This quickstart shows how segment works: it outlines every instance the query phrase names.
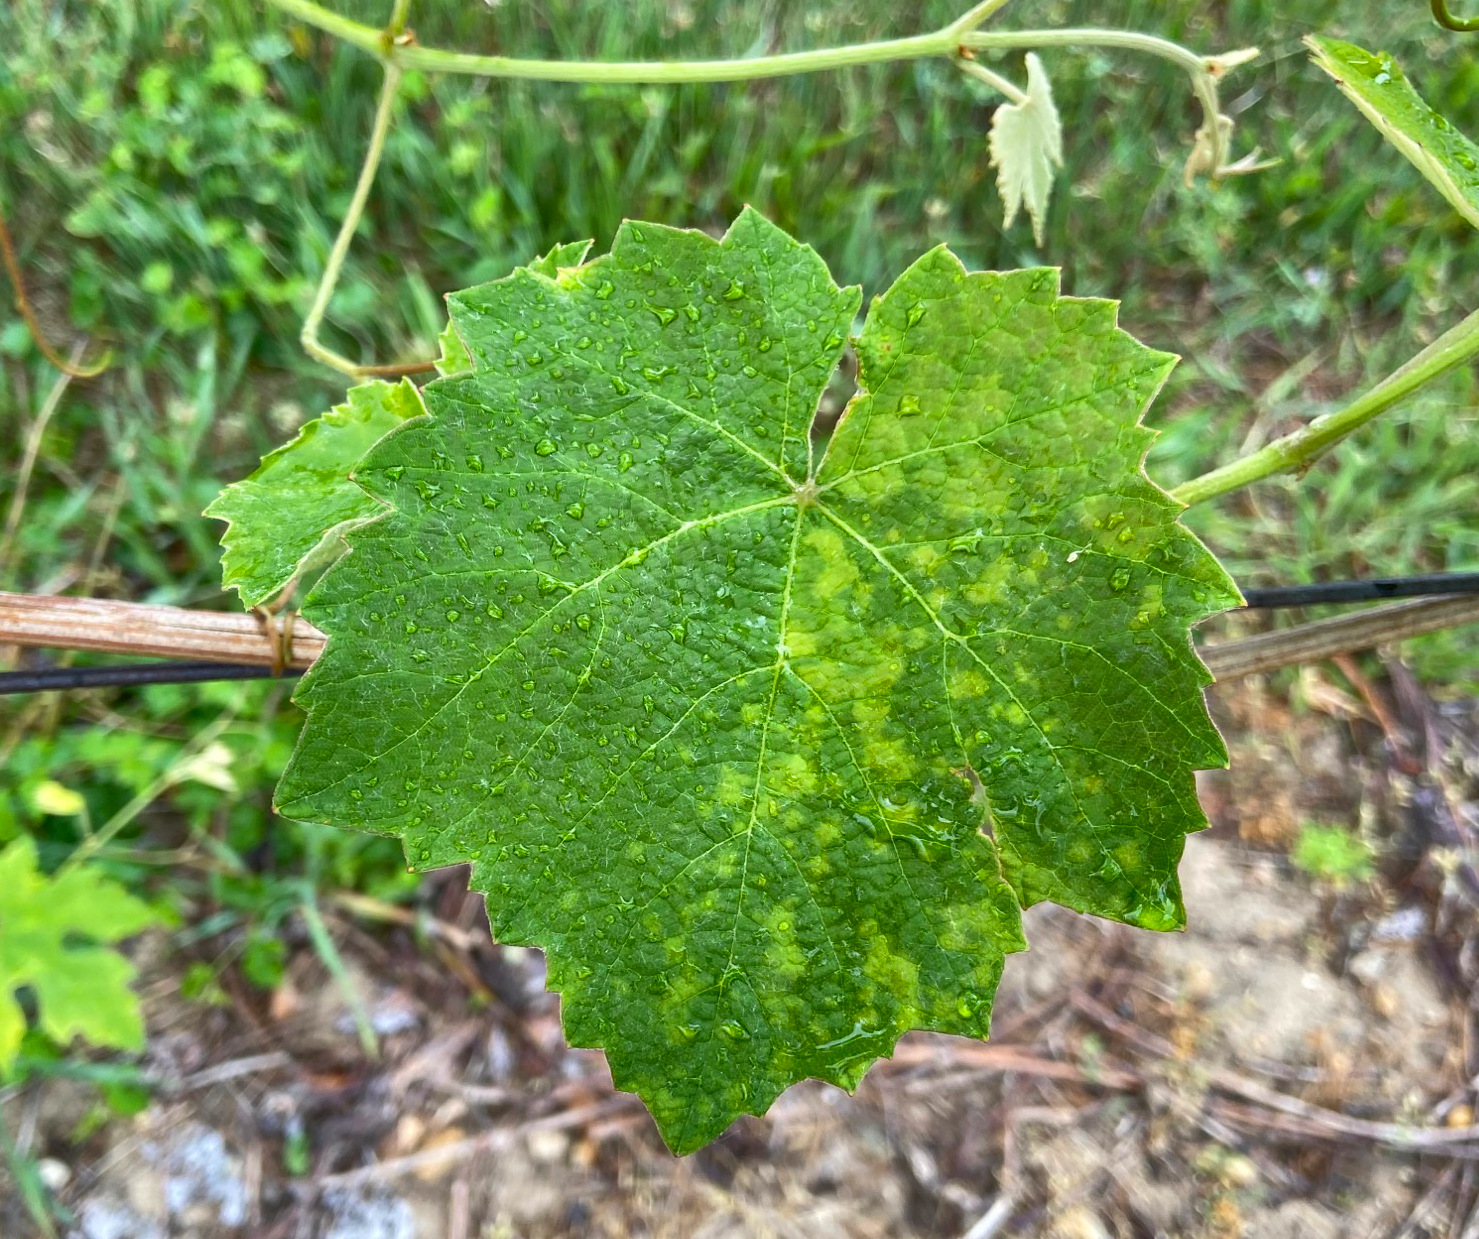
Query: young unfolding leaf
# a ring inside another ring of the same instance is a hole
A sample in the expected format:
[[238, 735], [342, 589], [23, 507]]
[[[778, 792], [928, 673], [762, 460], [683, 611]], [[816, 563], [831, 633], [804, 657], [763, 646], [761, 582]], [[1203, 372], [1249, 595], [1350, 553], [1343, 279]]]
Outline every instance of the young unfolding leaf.
[[39, 1028], [63, 1046], [79, 1035], [97, 1045], [127, 1049], [141, 1049], [144, 1029], [138, 1001], [129, 988], [136, 972], [123, 956], [103, 945], [133, 935], [159, 919], [149, 907], [87, 867], [77, 867], [50, 878], [38, 871], [35, 844], [24, 836], [0, 850], [0, 1077], [13, 1065], [27, 1023], [14, 992], [28, 986], [35, 998]]
[[1314, 62], [1334, 79], [1341, 89], [1394, 146], [1401, 151], [1471, 225], [1479, 228], [1479, 147], [1431, 108], [1412, 86], [1393, 57], [1386, 53], [1372, 53], [1354, 45], [1330, 38], [1310, 37], [1306, 41], [1314, 53]]
[[1063, 138], [1061, 121], [1053, 100], [1050, 83], [1040, 59], [1030, 52], [1026, 58], [1028, 86], [1024, 101], [998, 107], [992, 119], [990, 138], [991, 163], [998, 169], [998, 186], [1005, 205], [1004, 225], [1009, 228], [1024, 205], [1031, 220], [1036, 244], [1042, 245], [1055, 168], [1063, 165]]
[[326, 651], [298, 690], [309, 721], [276, 799], [286, 816], [400, 834], [417, 867], [470, 861], [499, 941], [543, 946], [572, 1044], [605, 1047], [617, 1083], [643, 1095], [672, 1147], [690, 1151], [806, 1075], [849, 1086], [910, 1027], [983, 1036], [1005, 954], [1023, 948], [1018, 905], [1047, 899], [1156, 929], [1183, 923], [1176, 869], [1185, 833], [1203, 826], [1191, 773], [1226, 756], [1199, 694], [1209, 678], [1190, 648], [1188, 625], [1239, 600], [1231, 583], [1140, 469], [1151, 435], [1139, 418], [1173, 364], [1117, 329], [1113, 303], [1062, 298], [1053, 270], [968, 274], [944, 248], [925, 255], [873, 304], [859, 344], [860, 390], [824, 452], [811, 432], [818, 402], [844, 351], [860, 294], [836, 286], [817, 254], [747, 210], [722, 239], [645, 224], [623, 225], [608, 256], [555, 274], [530, 268], [449, 299], [472, 372], [427, 387], [429, 414], [384, 438], [354, 472], [387, 515], [347, 533], [351, 549], [312, 593], [304, 613], [330, 635]]
[[229, 523], [223, 537], [223, 586], [237, 589], [244, 606], [251, 608], [272, 600], [292, 582], [327, 565], [342, 552], [344, 532], [383, 511], [383, 506], [350, 480], [350, 469], [375, 441], [407, 419], [424, 413], [417, 388], [407, 379], [398, 384], [375, 381], [351, 389], [345, 403], [305, 425], [291, 442], [269, 454], [248, 478], [225, 488], [203, 514]]

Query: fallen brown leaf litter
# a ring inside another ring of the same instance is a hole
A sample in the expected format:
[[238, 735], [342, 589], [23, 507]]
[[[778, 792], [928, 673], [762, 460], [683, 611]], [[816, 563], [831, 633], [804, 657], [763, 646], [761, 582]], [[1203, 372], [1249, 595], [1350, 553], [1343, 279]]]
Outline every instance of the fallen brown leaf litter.
[[[457, 870], [428, 877], [418, 908], [398, 908], [355, 894], [325, 905], [326, 922], [362, 1001], [378, 1058], [361, 1049], [355, 1014], [304, 943], [279, 990], [265, 995], [223, 973], [223, 1005], [204, 1007], [179, 997], [181, 961], [164, 938], [142, 945], [155, 1099], [141, 1115], [87, 1130], [95, 1109], [86, 1088], [60, 1079], [31, 1084], [4, 1099], [9, 1123], [76, 1220], [65, 1233], [87, 1239], [553, 1239], [557, 1236], [748, 1237], [1039, 1236], [1055, 1238], [1479, 1239], [1479, 1125], [1475, 1124], [1479, 772], [1479, 702], [1436, 703], [1398, 663], [1373, 676], [1344, 660], [1303, 675], [1286, 696], [1252, 680], [1218, 689], [1214, 705], [1234, 751], [1232, 771], [1205, 775], [1201, 791], [1215, 828], [1190, 841], [1183, 872], [1192, 924], [1186, 935], [1147, 935], [1044, 907], [1029, 913], [1034, 951], [1010, 961], [990, 1043], [912, 1034], [851, 1098], [820, 1084], [796, 1086], [762, 1119], [742, 1121], [710, 1149], [678, 1161], [667, 1155], [638, 1102], [613, 1092], [601, 1054], [566, 1048], [538, 953], [494, 946]], [[1288, 849], [1309, 820], [1355, 827], [1380, 844], [1379, 877], [1336, 891], [1291, 868]], [[0, 1177], [0, 1235], [29, 1233], [14, 1188]]]

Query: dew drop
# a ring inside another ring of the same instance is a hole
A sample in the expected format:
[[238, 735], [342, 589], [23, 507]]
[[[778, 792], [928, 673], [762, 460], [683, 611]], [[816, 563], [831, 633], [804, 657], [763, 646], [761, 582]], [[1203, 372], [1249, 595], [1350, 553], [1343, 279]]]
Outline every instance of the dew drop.
[[1117, 592], [1122, 591], [1128, 586], [1130, 579], [1130, 573], [1127, 568], [1121, 567], [1112, 574], [1110, 581], [1110, 585], [1111, 589]]
[[539, 440], [535, 447], [536, 454], [542, 457], [547, 457], [555, 454], [558, 450], [558, 446], [556, 442], [549, 438], [544, 438]]
[[665, 327], [671, 324], [677, 318], [677, 311], [669, 307], [648, 305], [648, 309], [656, 316], [660, 324]]
[[723, 1022], [720, 1026], [721, 1031], [724, 1035], [732, 1040], [741, 1041], [749, 1039], [750, 1034], [746, 1028], [736, 1020], [731, 1019]]
[[625, 472], [631, 469], [635, 463], [634, 457], [628, 452], [624, 451], [619, 454], [618, 461], [618, 467], [620, 472]]
[[737, 279], [732, 280], [723, 295], [724, 300], [735, 301], [742, 299], [745, 295], [745, 287], [743, 283]]

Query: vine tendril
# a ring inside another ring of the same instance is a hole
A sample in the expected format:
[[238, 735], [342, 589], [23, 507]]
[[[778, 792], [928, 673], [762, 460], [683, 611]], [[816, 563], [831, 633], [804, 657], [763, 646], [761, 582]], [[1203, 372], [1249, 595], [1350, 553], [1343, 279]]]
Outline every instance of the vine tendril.
[[1431, 5], [1434, 18], [1440, 25], [1449, 30], [1457, 32], [1479, 32], [1479, 17], [1464, 19], [1456, 18], [1448, 7], [1447, 0], [1431, 0]]

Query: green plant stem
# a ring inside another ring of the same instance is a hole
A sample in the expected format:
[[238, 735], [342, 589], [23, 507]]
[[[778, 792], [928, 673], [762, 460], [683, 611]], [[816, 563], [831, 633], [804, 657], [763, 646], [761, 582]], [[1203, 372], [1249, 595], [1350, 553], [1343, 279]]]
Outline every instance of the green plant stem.
[[1172, 496], [1190, 507], [1281, 472], [1309, 467], [1328, 448], [1437, 377], [1479, 355], [1479, 311], [1474, 312], [1366, 393], [1338, 412], [1317, 418], [1306, 426], [1241, 459], [1186, 482], [1172, 491]]
[[380, 1058], [380, 1045], [374, 1029], [371, 1014], [358, 985], [345, 964], [330, 933], [317, 903], [317, 894], [311, 885], [304, 883], [299, 909], [311, 942], [349, 1008], [361, 1047], [367, 1057], [373, 1060]]
[[951, 23], [949, 29], [958, 35], [972, 31], [982, 25], [1008, 4], [1011, 0], [983, 0]]
[[1432, 0], [1432, 12], [1438, 23], [1447, 29], [1457, 32], [1472, 32], [1479, 31], [1479, 17], [1464, 19], [1459, 19], [1453, 15], [1445, 0]]
[[58, 1232], [55, 1225], [50, 1194], [41, 1181], [35, 1161], [15, 1144], [3, 1119], [3, 1104], [0, 1104], [0, 1154], [8, 1166], [22, 1201], [41, 1235], [48, 1239], [57, 1239]]
[[1136, 51], [1172, 61], [1192, 74], [1209, 75], [1207, 58], [1165, 39], [1136, 32], [1087, 28], [985, 32], [973, 28], [1006, 2], [994, 0], [941, 29], [921, 35], [807, 51], [728, 59], [681, 61], [593, 61], [520, 58], [457, 52], [400, 42], [386, 48], [385, 31], [338, 15], [312, 0], [269, 0], [276, 8], [402, 68], [478, 76], [590, 84], [676, 84], [752, 80], [839, 69], [868, 64], [951, 55], [962, 49], [1001, 49], [1055, 47], [1101, 47]]
[[513, 58], [456, 52], [387, 39], [386, 32], [335, 14], [313, 0], [269, 0], [276, 8], [402, 68], [479, 76], [590, 84], [675, 84], [753, 80], [895, 61], [957, 55], [963, 48], [972, 50], [1059, 47], [1096, 47], [1131, 51], [1167, 60], [1186, 71], [1204, 111], [1213, 146], [1213, 170], [1226, 164], [1225, 138], [1218, 123], [1220, 112], [1216, 80], [1211, 68], [1216, 59], [1202, 56], [1169, 40], [1136, 32], [1087, 28], [993, 32], [974, 29], [1008, 1], [987, 0], [940, 30], [916, 36], [800, 52], [731, 59], [660, 62], [612, 62]]
[[968, 75], [981, 81], [1003, 96], [1012, 104], [1020, 106], [1028, 101], [1028, 95], [1008, 79], [988, 68], [968, 59], [957, 57], [955, 61], [957, 67]]
[[402, 75], [401, 67], [390, 61], [384, 61], [384, 75], [369, 142], [352, 198], [328, 256], [314, 300], [300, 332], [300, 344], [310, 356], [351, 376], [380, 372], [381, 367], [363, 367], [320, 343], [318, 333], [377, 172], [387, 136]]

